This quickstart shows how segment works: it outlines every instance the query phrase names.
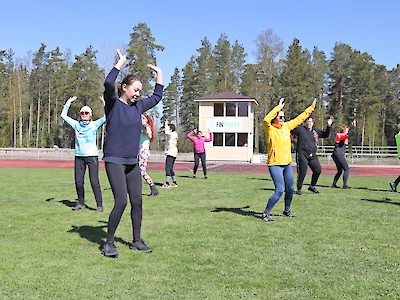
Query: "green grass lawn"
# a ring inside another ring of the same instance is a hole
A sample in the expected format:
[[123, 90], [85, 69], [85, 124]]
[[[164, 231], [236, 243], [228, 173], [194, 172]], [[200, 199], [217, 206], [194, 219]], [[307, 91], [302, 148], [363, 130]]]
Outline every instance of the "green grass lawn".
[[[105, 210], [102, 214], [95, 213], [95, 202], [87, 177], [86, 188], [88, 210], [72, 211], [76, 198], [72, 169], [0, 169], [0, 196], [0, 241], [0, 299], [282, 299], [400, 299], [400, 245], [399, 238], [400, 194], [390, 192], [388, 183], [393, 179], [386, 177], [350, 177], [351, 190], [329, 189], [333, 176], [321, 176], [318, 188], [321, 193], [315, 196], [305, 189], [302, 196], [295, 195], [291, 209], [298, 218], [288, 218], [280, 215], [283, 210], [283, 197], [272, 212], [275, 223], [265, 223], [260, 218], [274, 186], [269, 175], [210, 173], [208, 180], [190, 178], [190, 173], [177, 174], [179, 187], [161, 190], [158, 197], [147, 197], [150, 188], [143, 184], [144, 206], [142, 236], [153, 250], [152, 254], [131, 251], [128, 246], [132, 233], [128, 206], [116, 234], [119, 257], [114, 259], [102, 256], [100, 250], [105, 240], [108, 216], [113, 204], [112, 194], [104, 171], [100, 172]], [[164, 182], [164, 172], [149, 172], [156, 182]]]

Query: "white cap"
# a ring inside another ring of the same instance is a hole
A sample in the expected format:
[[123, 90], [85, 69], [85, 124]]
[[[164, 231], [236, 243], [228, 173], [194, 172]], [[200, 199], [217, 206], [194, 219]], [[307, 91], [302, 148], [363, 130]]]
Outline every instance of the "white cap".
[[92, 109], [88, 106], [83, 106], [80, 110], [80, 112], [86, 111], [89, 112], [90, 116], [92, 116]]

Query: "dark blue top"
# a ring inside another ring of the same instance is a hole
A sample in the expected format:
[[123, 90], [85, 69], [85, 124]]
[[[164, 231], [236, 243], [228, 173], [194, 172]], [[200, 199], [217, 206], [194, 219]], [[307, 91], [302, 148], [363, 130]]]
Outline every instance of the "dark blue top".
[[106, 78], [104, 84], [105, 115], [107, 120], [106, 133], [103, 150], [104, 154], [103, 161], [121, 164], [136, 164], [138, 161], [138, 154], [139, 150], [141, 129], [142, 127], [141, 114], [151, 108], [158, 104], [162, 97], [163, 89], [163, 85], [156, 84], [153, 95], [142, 100], [137, 100], [129, 105], [120, 100], [115, 90], [115, 81], [120, 71], [114, 67], [110, 72]]

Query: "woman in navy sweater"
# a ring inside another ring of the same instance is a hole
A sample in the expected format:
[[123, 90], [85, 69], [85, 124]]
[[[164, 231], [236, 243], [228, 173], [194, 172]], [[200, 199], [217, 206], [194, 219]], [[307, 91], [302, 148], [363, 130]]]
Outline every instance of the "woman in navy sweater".
[[139, 78], [134, 75], [127, 75], [118, 86], [118, 96], [115, 91], [115, 81], [127, 58], [118, 50], [119, 60], [105, 79], [104, 86], [105, 113], [107, 120], [107, 131], [103, 147], [106, 172], [110, 183], [114, 198], [114, 206], [109, 217], [106, 243], [101, 252], [106, 256], [118, 256], [114, 241], [115, 233], [127, 204], [127, 195], [129, 195], [131, 210], [130, 214], [132, 222], [133, 234], [133, 241], [129, 248], [133, 250], [139, 250], [145, 252], [152, 252], [151, 248], [147, 246], [141, 238], [142, 208], [142, 181], [138, 158], [142, 123], [141, 114], [158, 104], [162, 97], [163, 88], [162, 81], [162, 72], [160, 68], [149, 64], [148, 67], [157, 73], [156, 83], [153, 95], [138, 102], [142, 88], [142, 83]]

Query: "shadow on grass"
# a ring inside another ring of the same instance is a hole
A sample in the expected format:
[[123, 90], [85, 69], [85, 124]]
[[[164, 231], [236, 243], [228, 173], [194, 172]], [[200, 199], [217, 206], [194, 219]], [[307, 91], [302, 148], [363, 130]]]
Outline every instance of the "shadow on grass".
[[391, 204], [400, 206], [400, 202], [391, 202], [393, 201], [389, 198], [379, 199], [373, 199], [361, 198], [361, 200], [366, 201], [372, 202], [379, 203]]
[[230, 212], [238, 214], [244, 216], [250, 216], [261, 219], [262, 217], [262, 213], [253, 211], [254, 210], [247, 210], [251, 207], [249, 206], [245, 206], [243, 207], [236, 208], [222, 207], [218, 207], [210, 212]]
[[[56, 201], [63, 204], [70, 208], [76, 207], [75, 206], [79, 203], [76, 201], [71, 201], [67, 199], [63, 200]], [[96, 210], [96, 208], [91, 207], [85, 204], [85, 209], [92, 210]], [[44, 201], [49, 202], [55, 200], [55, 198], [49, 198]]]
[[[106, 231], [107, 229], [107, 222], [103, 221], [99, 221], [100, 223], [104, 223], [104, 225], [94, 226], [82, 225], [84, 226], [78, 226], [72, 225], [72, 229], [69, 230], [68, 233], [78, 233], [80, 237], [85, 239], [93, 243], [95, 243], [99, 245], [100, 252], [102, 248], [105, 243], [105, 242], [107, 235]], [[115, 237], [115, 242], [121, 243], [122, 244], [126, 246], [130, 246], [130, 243], [118, 237]]]

